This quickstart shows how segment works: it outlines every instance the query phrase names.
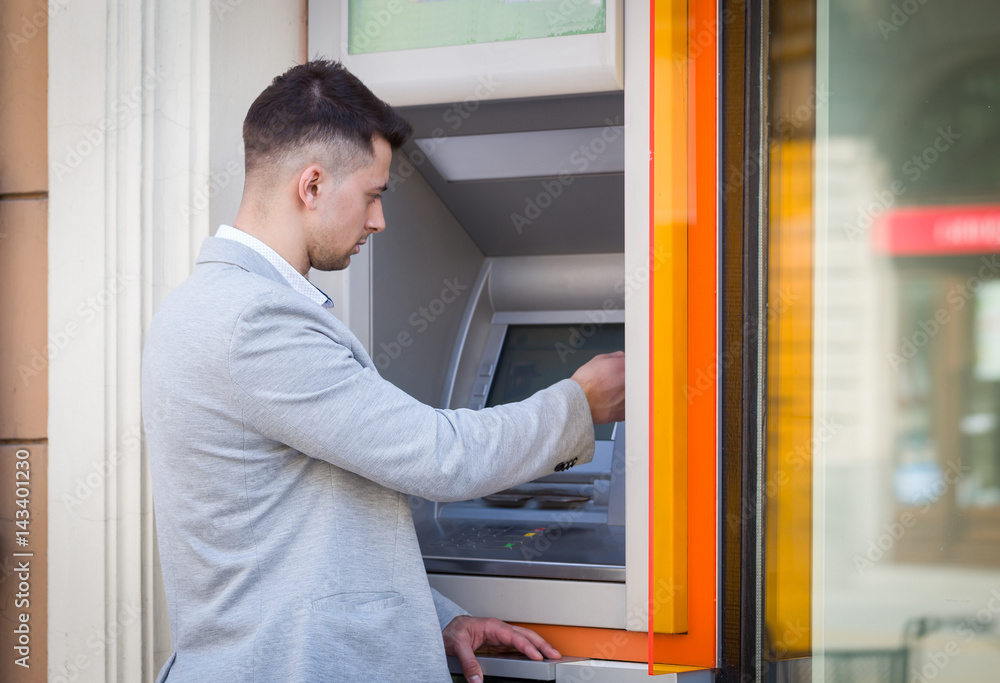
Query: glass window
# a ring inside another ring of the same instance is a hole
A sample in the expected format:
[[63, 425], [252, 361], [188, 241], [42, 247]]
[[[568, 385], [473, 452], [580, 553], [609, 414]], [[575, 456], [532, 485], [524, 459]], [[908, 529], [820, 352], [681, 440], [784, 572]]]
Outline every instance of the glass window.
[[[806, 615], [812, 631], [813, 681], [992, 681], [1000, 667], [1000, 134], [1000, 5], [992, 0], [773, 0], [771, 6], [769, 299], [768, 404], [768, 481], [792, 497], [768, 496], [770, 529], [781, 520], [800, 535], [779, 534], [769, 539], [767, 565], [769, 657], [773, 660], [803, 651], [791, 635], [796, 594], [787, 587], [807, 574], [812, 598], [797, 614]], [[807, 538], [794, 502], [801, 492], [802, 461], [812, 476], [811, 558], [803, 558], [795, 539]], [[814, 20], [815, 34], [795, 29]]]

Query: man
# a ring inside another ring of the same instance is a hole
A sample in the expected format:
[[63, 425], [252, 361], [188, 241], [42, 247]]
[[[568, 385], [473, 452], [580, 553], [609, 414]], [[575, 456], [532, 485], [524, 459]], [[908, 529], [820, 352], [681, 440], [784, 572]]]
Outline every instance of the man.
[[[254, 681], [275, 683], [367, 680], [448, 681], [445, 652], [457, 655], [470, 682], [482, 679], [473, 651], [482, 646], [515, 648], [535, 659], [560, 655], [536, 633], [492, 619], [473, 618], [428, 586], [405, 494], [443, 501], [478, 497], [539, 477], [571, 459], [586, 462], [593, 456], [593, 423], [624, 419], [623, 354], [597, 357], [568, 379], [522, 402], [480, 411], [447, 411], [424, 406], [380, 378], [368, 354], [351, 332], [325, 309], [331, 302], [305, 278], [310, 269], [345, 269], [370, 235], [385, 229], [379, 195], [387, 186], [391, 152], [410, 136], [410, 125], [337, 63], [319, 61], [293, 68], [278, 78], [254, 101], [245, 120], [246, 185], [236, 221], [204, 242], [193, 275], [165, 300], [152, 321], [143, 358], [143, 393], [159, 545], [174, 648], [159, 681]], [[167, 404], [172, 410], [154, 414], [150, 407]]]

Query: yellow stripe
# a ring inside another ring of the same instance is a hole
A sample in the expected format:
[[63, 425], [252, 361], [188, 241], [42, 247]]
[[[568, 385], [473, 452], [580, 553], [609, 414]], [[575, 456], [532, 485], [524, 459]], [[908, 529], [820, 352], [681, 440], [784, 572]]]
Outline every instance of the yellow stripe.
[[[687, 631], [687, 508], [687, 403], [682, 390], [687, 381], [687, 250], [688, 180], [687, 115], [688, 108], [687, 67], [687, 3], [680, 0], [655, 1], [653, 109], [653, 232], [652, 239], [653, 297], [651, 355], [653, 413], [651, 417], [653, 473], [651, 497], [651, 556], [653, 572], [651, 587], [671, 587], [665, 600], [651, 604], [653, 630], [658, 633], [682, 633]], [[651, 597], [664, 592], [651, 590]]]
[[812, 302], [813, 253], [812, 192], [813, 146], [811, 138], [774, 142], [770, 155], [769, 274], [768, 425], [766, 535], [766, 600], [765, 617], [769, 639], [769, 657], [781, 660], [810, 653], [811, 631], [812, 476], [813, 412], [812, 377], [813, 373]]

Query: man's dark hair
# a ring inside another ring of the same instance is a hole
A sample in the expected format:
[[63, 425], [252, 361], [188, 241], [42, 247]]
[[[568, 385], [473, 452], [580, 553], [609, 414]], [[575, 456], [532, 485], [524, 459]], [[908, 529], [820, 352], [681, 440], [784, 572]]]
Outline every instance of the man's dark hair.
[[[389, 105], [377, 97], [339, 62], [316, 60], [294, 67], [277, 77], [253, 102], [244, 121], [245, 164], [247, 175], [264, 164], [272, 165], [301, 147], [315, 143], [344, 148], [336, 156], [342, 166], [374, 156], [373, 135], [383, 137], [393, 149], [398, 149], [411, 135], [413, 127]], [[353, 168], [339, 168], [340, 172], [352, 172]]]

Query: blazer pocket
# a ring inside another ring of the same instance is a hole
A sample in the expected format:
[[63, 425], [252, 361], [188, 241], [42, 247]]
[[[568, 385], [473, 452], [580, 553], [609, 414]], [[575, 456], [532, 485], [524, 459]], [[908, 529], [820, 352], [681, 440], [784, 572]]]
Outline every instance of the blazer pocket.
[[361, 613], [376, 612], [400, 606], [404, 601], [403, 595], [393, 591], [385, 592], [367, 592], [341, 593], [317, 599], [311, 604], [314, 610], [324, 612], [338, 612]]

